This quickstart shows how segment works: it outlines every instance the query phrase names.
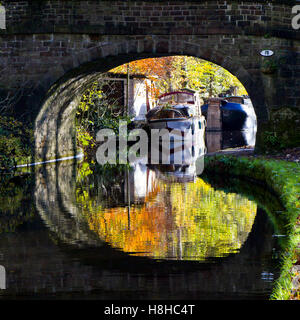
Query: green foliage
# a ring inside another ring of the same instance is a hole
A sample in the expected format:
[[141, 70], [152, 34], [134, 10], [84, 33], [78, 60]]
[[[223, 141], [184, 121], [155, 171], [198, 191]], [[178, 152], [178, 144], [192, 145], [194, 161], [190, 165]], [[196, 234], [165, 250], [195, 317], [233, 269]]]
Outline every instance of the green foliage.
[[194, 57], [184, 56], [177, 56], [173, 58], [172, 72], [170, 72], [171, 78], [169, 82], [172, 84], [172, 88], [177, 90], [186, 87], [202, 93], [203, 97], [207, 97], [216, 96], [228, 90], [232, 87], [236, 87], [239, 95], [247, 94], [245, 89], [238, 79], [225, 69], [211, 62]]
[[263, 141], [265, 150], [280, 150], [284, 148], [285, 146], [283, 143], [282, 139], [279, 138], [276, 132], [268, 131], [264, 131], [263, 136]]
[[300, 164], [282, 161], [259, 159], [238, 158], [223, 156], [219, 156], [206, 159], [206, 170], [213, 170], [219, 174], [227, 174], [251, 178], [265, 183], [278, 197], [285, 210], [274, 213], [278, 225], [283, 227], [287, 236], [282, 246], [281, 267], [281, 273], [279, 278], [276, 282], [271, 299], [284, 300], [289, 299], [291, 292], [291, 269], [296, 255], [299, 254], [297, 247], [300, 241], [300, 234], [296, 227], [295, 228], [297, 219], [300, 215]]
[[262, 65], [262, 72], [266, 74], [272, 74], [276, 72], [278, 68], [278, 63], [273, 59], [264, 59]]
[[15, 166], [19, 162], [27, 160], [31, 156], [31, 152], [33, 144], [33, 131], [27, 127], [22, 123], [18, 121], [13, 118], [9, 117], [0, 116], [0, 171], [12, 170]]
[[117, 103], [111, 100], [108, 95], [104, 92], [103, 88], [106, 83], [102, 80], [97, 81], [83, 95], [77, 110], [76, 117], [77, 143], [87, 153], [96, 146], [96, 133], [101, 129], [105, 128], [112, 129], [117, 135], [119, 128], [119, 120], [123, 120], [129, 123], [131, 119], [126, 115], [124, 115], [124, 107], [120, 107]]
[[99, 165], [96, 161], [92, 160], [93, 161], [84, 162], [80, 163], [77, 173], [76, 186], [76, 193], [77, 201], [85, 208], [93, 209], [94, 208], [100, 206], [105, 202], [112, 205], [124, 201], [124, 196], [121, 190], [124, 183], [125, 175], [126, 170], [129, 168], [128, 165], [110, 165], [112, 164]]
[[228, 90], [232, 87], [237, 87], [239, 95], [247, 94], [245, 89], [238, 79], [234, 76], [228, 71], [221, 67], [213, 63], [200, 59], [193, 57], [185, 57], [186, 71], [187, 86], [193, 89], [201, 92], [207, 96], [215, 96]]

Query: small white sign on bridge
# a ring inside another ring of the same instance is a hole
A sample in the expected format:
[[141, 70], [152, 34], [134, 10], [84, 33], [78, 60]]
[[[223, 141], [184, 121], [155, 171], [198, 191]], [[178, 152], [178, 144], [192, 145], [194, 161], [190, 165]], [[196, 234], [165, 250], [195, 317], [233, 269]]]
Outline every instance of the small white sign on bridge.
[[275, 53], [271, 50], [264, 50], [260, 52], [261, 55], [267, 57], [271, 56]]

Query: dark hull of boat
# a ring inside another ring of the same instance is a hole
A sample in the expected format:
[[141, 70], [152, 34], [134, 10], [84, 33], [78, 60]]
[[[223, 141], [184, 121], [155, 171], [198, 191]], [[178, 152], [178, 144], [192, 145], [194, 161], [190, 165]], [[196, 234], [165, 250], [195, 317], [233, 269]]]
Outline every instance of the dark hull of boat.
[[246, 118], [247, 120], [247, 115], [246, 113], [242, 111], [230, 110], [222, 110], [222, 129], [226, 131], [226, 130], [230, 130], [234, 131], [238, 130], [242, 130], [245, 128]]

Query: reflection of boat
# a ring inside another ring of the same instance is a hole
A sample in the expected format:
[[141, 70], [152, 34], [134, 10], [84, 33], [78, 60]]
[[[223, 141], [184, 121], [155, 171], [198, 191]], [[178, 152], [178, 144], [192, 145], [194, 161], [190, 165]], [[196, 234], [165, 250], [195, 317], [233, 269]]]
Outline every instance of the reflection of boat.
[[256, 129], [252, 128], [254, 129], [250, 129], [238, 131], [207, 131], [206, 134], [205, 141], [208, 153], [210, 153], [219, 151], [230, 148], [235, 148], [248, 146], [254, 147], [256, 140]]
[[[193, 145], [188, 147], [185, 146], [184, 150], [179, 149], [175, 149], [171, 150], [170, 159], [170, 163], [168, 164], [163, 163], [157, 164], [149, 164], [149, 168], [155, 171], [158, 178], [165, 181], [174, 182], [188, 182], [195, 181], [196, 177], [201, 174], [204, 168], [204, 156], [206, 152], [206, 148], [203, 140], [203, 143], [197, 145]], [[180, 158], [182, 156], [182, 162], [175, 161]]]
[[[133, 164], [134, 184], [134, 194], [142, 194], [141, 198], [145, 198], [146, 190], [151, 190], [153, 183], [153, 177], [157, 180], [162, 180], [162, 181], [183, 183], [195, 181], [197, 177], [201, 174], [204, 168], [204, 156], [206, 152], [206, 148], [203, 141], [203, 143], [197, 146], [191, 146], [182, 150], [172, 150], [170, 153], [170, 160], [168, 164], [164, 163], [151, 163], [151, 154], [146, 165], [146, 161], [135, 163]], [[182, 158], [181, 163], [178, 163], [177, 159]], [[140, 184], [145, 183], [145, 188]], [[148, 175], [150, 171], [152, 174]]]
[[[255, 112], [250, 99], [246, 99], [242, 97], [236, 96], [226, 97], [221, 101], [221, 107], [220, 105], [222, 124], [222, 130], [247, 130], [251, 129], [256, 128], [257, 124]], [[201, 108], [202, 113], [207, 119], [208, 104], [204, 104]]]
[[[128, 173], [128, 183], [124, 184], [130, 189], [130, 197], [126, 194], [126, 203], [130, 198], [130, 202], [141, 202], [145, 201], [146, 196], [152, 196], [157, 185], [154, 181], [177, 182], [179, 183], [194, 182], [198, 176], [204, 171], [204, 156], [207, 150], [204, 143], [204, 139], [199, 139], [197, 145], [188, 146], [186, 145], [182, 148], [171, 149], [169, 153], [169, 159], [168, 163], [163, 162], [156, 163], [151, 157], [151, 153], [149, 154], [147, 159], [143, 158], [137, 159], [136, 162], [131, 163], [131, 169]], [[160, 156], [162, 156], [163, 151], [159, 151]]]
[[174, 165], [157, 165], [149, 166], [149, 168], [155, 171], [156, 175], [159, 180], [172, 183], [172, 182], [183, 183], [190, 182], [194, 182], [196, 179], [196, 173], [195, 164], [191, 165], [176, 165], [172, 164]]
[[183, 91], [170, 92], [162, 95], [158, 98], [157, 106], [149, 111], [146, 116], [147, 122], [150, 129], [168, 129], [169, 131], [176, 130], [178, 136], [173, 138], [181, 140], [184, 133], [191, 133], [193, 136], [204, 135], [205, 125], [206, 124], [205, 119], [201, 114], [200, 100], [198, 95], [196, 93], [187, 90]]

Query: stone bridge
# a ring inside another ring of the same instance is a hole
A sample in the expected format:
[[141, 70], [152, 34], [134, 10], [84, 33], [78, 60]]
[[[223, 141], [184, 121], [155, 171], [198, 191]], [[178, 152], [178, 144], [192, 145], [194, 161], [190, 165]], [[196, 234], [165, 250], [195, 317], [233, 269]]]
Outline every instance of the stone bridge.
[[[205, 59], [223, 67], [239, 78], [246, 88], [252, 100], [258, 119], [257, 150], [263, 150], [266, 142], [266, 136], [276, 135], [285, 146], [300, 146], [300, 31], [292, 29], [292, 1], [245, 1], [241, 2], [216, 0], [212, 1], [154, 1], [134, 1], [66, 0], [10, 1], [1, 1], [6, 11], [6, 29], [0, 30], [0, 85], [2, 100], [11, 92], [19, 96], [11, 107], [17, 114], [26, 117], [35, 123], [35, 158], [40, 159], [50, 159], [74, 154], [76, 150], [74, 123], [75, 109], [83, 92], [101, 73], [126, 62], [142, 58], [172, 55], [189, 55]], [[261, 57], [260, 52], [266, 48], [274, 52], [273, 57]]]

